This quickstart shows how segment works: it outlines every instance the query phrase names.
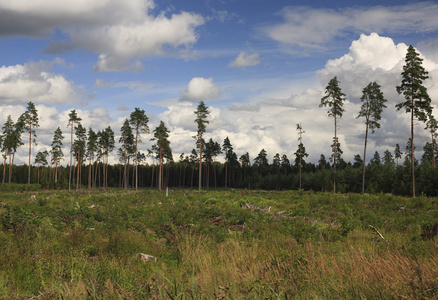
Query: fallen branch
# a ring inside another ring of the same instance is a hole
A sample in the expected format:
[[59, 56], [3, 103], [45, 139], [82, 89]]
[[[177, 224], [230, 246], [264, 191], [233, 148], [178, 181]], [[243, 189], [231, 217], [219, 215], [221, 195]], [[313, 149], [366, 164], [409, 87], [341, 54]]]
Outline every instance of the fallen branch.
[[373, 226], [371, 225], [368, 226], [371, 227], [382, 239], [386, 241], [382, 234]]

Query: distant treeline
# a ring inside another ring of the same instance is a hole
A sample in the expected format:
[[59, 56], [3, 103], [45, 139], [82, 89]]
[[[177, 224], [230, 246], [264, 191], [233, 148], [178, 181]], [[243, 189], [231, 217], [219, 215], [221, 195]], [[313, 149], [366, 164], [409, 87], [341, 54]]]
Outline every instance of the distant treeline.
[[[298, 164], [279, 164], [275, 159], [273, 163], [255, 164], [243, 167], [240, 163], [227, 164], [219, 162], [203, 163], [202, 172], [202, 183], [204, 189], [226, 188], [236, 188], [278, 190], [299, 189], [300, 179]], [[411, 164], [408, 157], [398, 165], [393, 160], [386, 161], [378, 159], [378, 152], [366, 167], [366, 193], [390, 193], [398, 195], [408, 195], [412, 194], [410, 173]], [[165, 187], [176, 188], [198, 188], [199, 164], [195, 161], [182, 160], [177, 162], [170, 162], [165, 164], [163, 169], [163, 182]], [[301, 188], [305, 190], [324, 191], [333, 191], [333, 173], [332, 166], [321, 154], [321, 158], [317, 164], [302, 162]], [[362, 163], [358, 160], [353, 163], [341, 159], [337, 164], [337, 191], [341, 193], [360, 193], [362, 186]], [[57, 174], [57, 181], [54, 180], [55, 169], [47, 166], [42, 167], [32, 166], [31, 171], [32, 184], [40, 184], [43, 189], [68, 189], [69, 165], [58, 167]], [[416, 183], [418, 193], [430, 196], [438, 196], [438, 172], [425, 157], [420, 161], [415, 161]], [[72, 189], [101, 188], [105, 187], [103, 174], [104, 170], [102, 163], [95, 164], [93, 166], [93, 177], [89, 176], [90, 167], [84, 164], [81, 168], [78, 187], [77, 182], [77, 168], [73, 168], [72, 181]], [[107, 187], [135, 188], [135, 166], [129, 166], [127, 174], [127, 186], [124, 181], [124, 164], [118, 164], [105, 166], [107, 175]], [[138, 168], [138, 188], [158, 188], [159, 165], [148, 165], [140, 164]], [[14, 165], [11, 179], [11, 183], [26, 184], [28, 177], [28, 165]], [[6, 171], [0, 178], [6, 177], [2, 186], [8, 185], [8, 167]]]

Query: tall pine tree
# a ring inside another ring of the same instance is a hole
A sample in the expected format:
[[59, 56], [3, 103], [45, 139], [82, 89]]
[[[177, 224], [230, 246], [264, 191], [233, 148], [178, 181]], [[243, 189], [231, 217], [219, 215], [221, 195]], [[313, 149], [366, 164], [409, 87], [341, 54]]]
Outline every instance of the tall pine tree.
[[333, 165], [334, 172], [333, 177], [333, 192], [336, 193], [336, 169], [337, 149], [338, 151], [337, 142], [337, 120], [342, 117], [344, 111], [343, 104], [346, 100], [345, 95], [339, 86], [339, 82], [335, 76], [329, 82], [325, 90], [325, 96], [321, 100], [319, 107], [329, 107], [327, 112], [329, 116], [334, 118], [334, 129], [335, 127], [334, 145], [333, 149], [334, 153], [333, 156], [334, 160]]
[[18, 123], [22, 130], [29, 133], [29, 157], [28, 162], [29, 160], [28, 171], [28, 186], [30, 186], [31, 178], [31, 160], [32, 140], [36, 146], [36, 137], [37, 137], [36, 133], [35, 128], [39, 127], [39, 123], [38, 114], [37, 110], [35, 106], [32, 102], [29, 102], [26, 110], [19, 118]]
[[361, 109], [357, 118], [364, 117], [366, 126], [364, 147], [362, 181], [362, 195], [365, 191], [365, 175], [366, 155], [368, 135], [368, 131], [370, 128], [372, 134], [376, 131], [374, 130], [381, 127], [379, 122], [381, 118], [381, 114], [384, 108], [386, 108], [385, 102], [387, 102], [383, 94], [380, 89], [381, 86], [375, 82], [370, 83], [363, 89], [363, 93], [361, 98], [362, 104]]
[[202, 191], [201, 190], [202, 182], [202, 164], [203, 134], [205, 133], [206, 129], [206, 124], [210, 124], [207, 118], [210, 112], [208, 111], [208, 107], [205, 105], [203, 101], [200, 101], [199, 105], [197, 106], [197, 110], [194, 112], [197, 118], [193, 121], [197, 124], [197, 135], [193, 137], [196, 139], [198, 150], [199, 148], [199, 181], [198, 192]]
[[423, 80], [428, 78], [428, 73], [421, 64], [423, 60], [412, 45], [408, 48], [405, 60], [405, 64], [403, 68], [401, 85], [396, 87], [397, 92], [404, 95], [405, 99], [406, 100], [396, 105], [397, 110], [405, 109], [406, 113], [411, 113], [411, 135], [410, 139], [411, 143], [411, 165], [412, 187], [412, 196], [415, 197], [415, 179], [414, 164], [415, 160], [414, 153], [415, 146], [414, 141], [414, 118], [416, 118], [420, 121], [427, 122], [427, 116], [431, 111], [431, 101], [426, 88], [423, 84]]

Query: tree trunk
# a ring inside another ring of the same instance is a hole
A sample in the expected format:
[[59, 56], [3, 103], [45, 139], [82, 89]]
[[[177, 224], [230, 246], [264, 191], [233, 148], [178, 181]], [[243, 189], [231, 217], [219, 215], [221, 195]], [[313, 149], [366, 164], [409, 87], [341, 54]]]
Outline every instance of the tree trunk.
[[200, 137], [200, 151], [199, 168], [199, 183], [198, 192], [202, 191], [201, 190], [202, 178], [202, 134]]
[[139, 133], [137, 128], [136, 133], [136, 138], [135, 155], [135, 159], [136, 163], [135, 170], [135, 188], [137, 192], [138, 186], [138, 154], [138, 137]]
[[366, 162], [366, 153], [367, 145], [368, 127], [368, 118], [367, 116], [366, 125], [366, 131], [365, 136], [364, 149], [363, 166], [362, 191], [362, 195], [364, 194], [365, 188], [365, 180]]
[[414, 115], [414, 108], [413, 110], [414, 104], [414, 97], [412, 94], [411, 107], [411, 158], [412, 186], [413, 198], [415, 198], [415, 177], [414, 166], [415, 168], [414, 159], [414, 121], [413, 123]]
[[225, 165], [225, 185], [224, 183], [226, 189], [227, 187], [227, 176], [228, 178], [227, 174], [228, 176], [227, 172], [228, 174], [227, 165], [228, 165], [226, 160]]
[[31, 148], [32, 142], [31, 144], [32, 140], [31, 138], [32, 136], [32, 127], [30, 123], [29, 136], [29, 157], [28, 162], [29, 160], [28, 175], [28, 187], [30, 186], [31, 170]]
[[334, 174], [333, 179], [334, 177], [333, 184], [333, 193], [336, 193], [336, 168], [337, 144], [337, 126], [336, 111], [335, 113], [334, 121], [335, 123], [335, 132], [334, 149], [334, 166], [333, 164], [334, 170]]
[[7, 154], [7, 150], [5, 150], [4, 158], [4, 162], [3, 173], [2, 184], [6, 183], [5, 182], [6, 168]]
[[72, 164], [73, 144], [73, 123], [71, 123], [71, 141], [70, 158], [69, 175], [69, 192], [71, 189], [71, 185], [72, 169]]

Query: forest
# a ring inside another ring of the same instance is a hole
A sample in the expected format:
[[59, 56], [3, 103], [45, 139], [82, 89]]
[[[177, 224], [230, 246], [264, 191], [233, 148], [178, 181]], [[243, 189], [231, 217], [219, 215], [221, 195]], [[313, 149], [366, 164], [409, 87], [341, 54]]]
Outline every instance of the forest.
[[[396, 105], [396, 110], [403, 110], [411, 115], [411, 134], [404, 149], [398, 144], [382, 153], [375, 152], [370, 160], [366, 160], [368, 139], [380, 126], [381, 114], [387, 102], [377, 82], [372, 82], [363, 89], [362, 106], [357, 118], [364, 118], [365, 134], [363, 155], [356, 154], [353, 162], [346, 162], [342, 157], [342, 148], [338, 140], [338, 123], [344, 111], [343, 107], [346, 97], [339, 86], [339, 82], [335, 76], [327, 85], [320, 107], [328, 107], [327, 115], [334, 119], [334, 134], [330, 157], [321, 154], [317, 163], [306, 162], [307, 153], [303, 141], [304, 130], [301, 123], [296, 124], [297, 135], [299, 142], [298, 148], [290, 160], [286, 155], [267, 153], [263, 148], [254, 159], [247, 153], [235, 153], [228, 137], [220, 143], [211, 139], [203, 140], [208, 124], [209, 109], [202, 100], [194, 113], [198, 131], [194, 138], [196, 147], [188, 154], [181, 153], [178, 161], [174, 160], [169, 139], [169, 131], [163, 121], [151, 133], [148, 124], [148, 118], [144, 110], [136, 108], [124, 122], [117, 137], [120, 147], [116, 150], [116, 135], [110, 126], [96, 133], [92, 128], [86, 129], [81, 124], [82, 120], [74, 108], [70, 112], [66, 133], [59, 126], [54, 132], [50, 151], [37, 152], [32, 162], [32, 146], [37, 141], [38, 113], [34, 104], [29, 102], [26, 111], [14, 122], [9, 115], [3, 126], [0, 138], [3, 160], [1, 177], [3, 184], [37, 184], [43, 188], [72, 189], [116, 187], [124, 188], [153, 187], [160, 189], [167, 187], [236, 188], [276, 190], [298, 189], [347, 193], [391, 193], [397, 195], [416, 195], [437, 196], [438, 189], [435, 184], [438, 178], [435, 163], [437, 156], [435, 149], [438, 124], [434, 116], [430, 98], [422, 82], [428, 77], [418, 53], [410, 46], [406, 55], [406, 64], [403, 69], [401, 85], [396, 87], [398, 93], [404, 95], [405, 101]], [[415, 157], [414, 130], [414, 120], [423, 122], [432, 139], [423, 146], [423, 154], [419, 160]], [[29, 152], [28, 165], [14, 165], [15, 153], [19, 147], [28, 147]], [[145, 153], [139, 151], [139, 145], [146, 136], [155, 144]], [[115, 153], [119, 160], [118, 164], [109, 164], [109, 157]], [[69, 149], [63, 148], [67, 136]], [[224, 156], [223, 162], [216, 159], [220, 155]], [[146, 163], [149, 156], [154, 163]], [[69, 156], [65, 156], [63, 151], [68, 152]]]

